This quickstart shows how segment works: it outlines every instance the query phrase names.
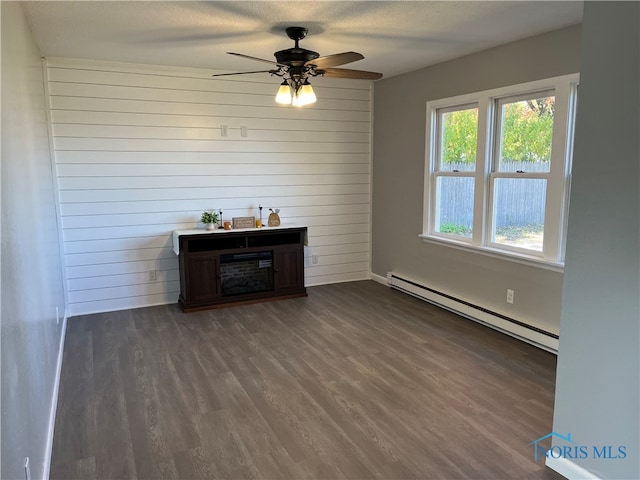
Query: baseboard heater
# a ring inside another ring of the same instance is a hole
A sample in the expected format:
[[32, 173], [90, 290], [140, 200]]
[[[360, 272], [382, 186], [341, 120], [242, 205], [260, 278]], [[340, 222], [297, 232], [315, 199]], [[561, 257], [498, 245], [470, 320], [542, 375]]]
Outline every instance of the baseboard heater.
[[499, 331], [553, 353], [557, 353], [558, 347], [558, 335], [501, 314], [473, 304], [423, 285], [416, 281], [405, 278], [390, 272], [387, 277], [390, 287], [416, 297]]

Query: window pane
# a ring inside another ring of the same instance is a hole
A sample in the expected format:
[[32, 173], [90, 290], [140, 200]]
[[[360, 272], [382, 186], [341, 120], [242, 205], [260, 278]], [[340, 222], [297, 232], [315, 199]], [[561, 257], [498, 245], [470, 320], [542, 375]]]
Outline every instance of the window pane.
[[451, 234], [469, 238], [472, 236], [473, 214], [474, 186], [474, 178], [470, 177], [439, 177], [437, 183], [437, 196], [438, 214], [435, 229], [437, 232]]
[[544, 219], [546, 191], [546, 179], [500, 178], [495, 180], [494, 201], [494, 230], [492, 234], [494, 242], [507, 245], [539, 251], [543, 250]]
[[444, 112], [440, 114], [441, 135], [440, 156], [440, 171], [475, 171], [477, 147], [478, 108], [469, 108], [460, 110]]
[[554, 112], [555, 108], [555, 96], [543, 96], [543, 97], [502, 104], [501, 113], [499, 170], [501, 172], [550, 172], [550, 167]]

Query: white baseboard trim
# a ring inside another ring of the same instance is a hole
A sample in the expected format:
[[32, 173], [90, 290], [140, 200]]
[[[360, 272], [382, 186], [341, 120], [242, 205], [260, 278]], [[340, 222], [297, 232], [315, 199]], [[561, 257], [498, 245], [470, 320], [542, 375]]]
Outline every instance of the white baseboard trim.
[[370, 275], [371, 275], [371, 279], [377, 282], [386, 286], [390, 286], [390, 284], [388, 278], [371, 272]]
[[602, 480], [598, 476], [569, 460], [565, 458], [557, 458], [547, 457], [545, 461], [545, 465], [570, 480]]
[[64, 348], [66, 334], [68, 314], [65, 311], [60, 339], [58, 355], [56, 367], [56, 372], [49, 416], [49, 420], [47, 440], [45, 451], [43, 470], [43, 479], [49, 479], [52, 455], [52, 451], [57, 407], [60, 385]]
[[354, 282], [359, 281], [369, 280], [371, 279], [368, 274], [367, 276], [350, 278], [339, 280], [335, 280], [316, 282], [310, 281], [309, 283], [305, 283], [305, 287], [310, 287], [326, 285]]
[[439, 306], [455, 313], [511, 336], [553, 353], [557, 354], [559, 341], [557, 335], [481, 307], [456, 298], [443, 292], [439, 292], [403, 275], [391, 273], [388, 276], [391, 288], [393, 288]]

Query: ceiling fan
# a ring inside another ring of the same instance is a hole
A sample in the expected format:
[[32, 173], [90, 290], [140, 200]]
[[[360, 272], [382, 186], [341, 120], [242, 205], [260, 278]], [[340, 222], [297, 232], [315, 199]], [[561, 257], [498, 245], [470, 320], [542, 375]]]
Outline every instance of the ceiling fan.
[[226, 52], [232, 55], [274, 65], [273, 69], [265, 70], [217, 74], [213, 77], [222, 76], [261, 73], [267, 73], [284, 78], [276, 96], [276, 102], [283, 104], [289, 104], [300, 106], [313, 103], [317, 100], [309, 81], [309, 77], [322, 76], [340, 78], [374, 80], [380, 79], [383, 75], [379, 73], [360, 70], [332, 68], [341, 65], [351, 63], [364, 58], [360, 53], [352, 52], [346, 52], [325, 56], [321, 56], [316, 52], [299, 47], [299, 41], [306, 37], [308, 29], [304, 27], [294, 26], [285, 29], [287, 36], [295, 42], [294, 47], [275, 52], [275, 61], [255, 57], [238, 53]]

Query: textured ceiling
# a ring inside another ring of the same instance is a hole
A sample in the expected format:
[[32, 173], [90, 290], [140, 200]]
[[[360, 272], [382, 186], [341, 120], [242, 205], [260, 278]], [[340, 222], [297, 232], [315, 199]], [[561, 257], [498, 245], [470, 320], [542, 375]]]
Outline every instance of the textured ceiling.
[[76, 58], [201, 68], [217, 71], [240, 71], [262, 69], [264, 64], [224, 54], [230, 51], [273, 60], [273, 52], [294, 46], [284, 33], [285, 26], [297, 25], [309, 28], [309, 35], [300, 45], [325, 55], [348, 51], [361, 52], [366, 58], [345, 67], [380, 72], [389, 77], [512, 41], [582, 22], [582, 2], [528, 1], [505, 2], [357, 1], [344, 2], [328, 1], [215, 1], [211, 2], [103, 1], [30, 1], [22, 3], [42, 56]]

